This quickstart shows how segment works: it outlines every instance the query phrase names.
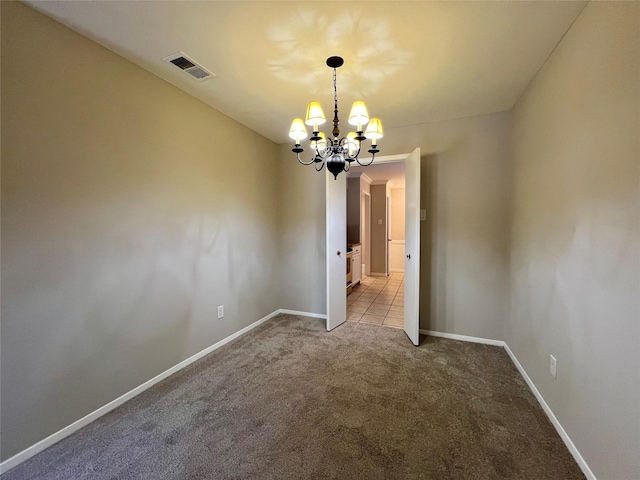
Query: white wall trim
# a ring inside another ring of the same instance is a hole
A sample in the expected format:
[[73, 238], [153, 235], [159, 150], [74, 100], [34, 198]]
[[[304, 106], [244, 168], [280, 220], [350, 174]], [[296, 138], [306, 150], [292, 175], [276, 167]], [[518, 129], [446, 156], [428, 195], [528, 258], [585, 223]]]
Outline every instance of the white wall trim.
[[314, 318], [324, 319], [328, 318], [326, 314], [322, 314], [307, 312], [299, 311], [284, 309], [280, 309], [277, 313], [296, 315]]
[[360, 178], [368, 184], [370, 185], [372, 183], [372, 179], [365, 173], [361, 173]]
[[405, 245], [405, 240], [390, 240], [389, 243], [393, 245]]
[[370, 185], [372, 181], [372, 180], [366, 173], [362, 172], [351, 172], [347, 173], [348, 178], [359, 178], [364, 181]]
[[560, 423], [550, 408], [533, 382], [506, 343], [505, 342], [504, 348], [521, 375], [540, 404], [558, 433], [562, 439], [575, 460], [588, 480], [597, 480], [596, 477]]
[[388, 180], [375, 180], [371, 182], [371, 185], [383, 185], [387, 186], [390, 181]]
[[[376, 164], [389, 163], [400, 161], [404, 161], [410, 154], [409, 152], [404, 154], [400, 154], [383, 156], [376, 157], [375, 160]], [[365, 157], [360, 159], [363, 163], [368, 162], [373, 159], [370, 157]]]
[[69, 436], [78, 430], [104, 415], [168, 377], [251, 330], [264, 323], [280, 313], [290, 312], [283, 310], [277, 310], [264, 317], [186, 359], [135, 388], [51, 435], [0, 463], [0, 475], [6, 472], [58, 442]]
[[377, 277], [386, 277], [389, 276], [385, 273], [370, 272], [368, 276]]
[[515, 356], [509, 347], [506, 342], [497, 340], [446, 333], [421, 329], [420, 333], [426, 335], [464, 341], [499, 346], [503, 347], [543, 409], [546, 414], [585, 476], [589, 480], [598, 480], [594, 474], [552, 411], [533, 382]]
[[426, 335], [444, 338], [475, 343], [491, 345], [497, 346], [504, 347], [505, 342], [500, 340], [496, 340], [479, 337], [475, 337], [456, 334], [447, 333], [435, 331], [427, 330], [420, 329], [420, 333]]

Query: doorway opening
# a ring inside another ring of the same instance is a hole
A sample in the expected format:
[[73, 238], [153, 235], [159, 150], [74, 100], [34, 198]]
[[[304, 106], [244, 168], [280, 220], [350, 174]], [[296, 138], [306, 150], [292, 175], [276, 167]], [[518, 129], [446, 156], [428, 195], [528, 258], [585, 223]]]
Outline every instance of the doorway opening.
[[[360, 172], [353, 166], [348, 179], [346, 175], [334, 180], [331, 175], [326, 178], [327, 262], [327, 330], [331, 330], [347, 321], [347, 296], [345, 290], [345, 259], [350, 277], [347, 287], [353, 292], [354, 285], [363, 285], [357, 288], [362, 303], [368, 298], [364, 289], [376, 285], [368, 292], [369, 296], [376, 294], [364, 312], [358, 312], [351, 308], [349, 314], [366, 313], [372, 315], [385, 313], [382, 321], [375, 319], [381, 326], [395, 301], [394, 313], [400, 321], [400, 310], [403, 306], [403, 328], [414, 345], [419, 345], [419, 306], [420, 224], [420, 148], [409, 154], [377, 158], [374, 166], [367, 167]], [[400, 267], [393, 267], [392, 250], [398, 249], [394, 246], [390, 228], [394, 216], [389, 181], [374, 181], [369, 177], [368, 187], [363, 185], [363, 176], [374, 167], [404, 161], [405, 171], [405, 234], [404, 277]], [[354, 207], [347, 209], [347, 196]], [[358, 300], [354, 296], [350, 306]], [[364, 305], [356, 305], [356, 309], [362, 309]], [[392, 267], [399, 271], [391, 272]], [[359, 262], [356, 267], [352, 262]]]
[[[351, 287], [347, 289], [347, 321], [372, 324], [401, 329], [404, 327], [404, 251], [405, 227], [405, 161], [399, 161], [385, 164], [376, 163], [367, 167], [352, 167], [347, 178], [347, 251], [351, 251]], [[362, 275], [354, 273], [359, 267]]]

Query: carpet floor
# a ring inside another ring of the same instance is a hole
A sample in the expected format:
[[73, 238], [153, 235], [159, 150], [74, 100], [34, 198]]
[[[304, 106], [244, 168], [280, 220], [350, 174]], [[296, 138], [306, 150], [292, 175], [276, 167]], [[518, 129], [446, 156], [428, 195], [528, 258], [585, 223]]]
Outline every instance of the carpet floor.
[[421, 345], [414, 348], [402, 330], [349, 322], [327, 334], [324, 321], [282, 314], [162, 382], [79, 431], [1, 476], [2, 480], [33, 479], [374, 479], [581, 479], [585, 478], [503, 348], [423, 336]]

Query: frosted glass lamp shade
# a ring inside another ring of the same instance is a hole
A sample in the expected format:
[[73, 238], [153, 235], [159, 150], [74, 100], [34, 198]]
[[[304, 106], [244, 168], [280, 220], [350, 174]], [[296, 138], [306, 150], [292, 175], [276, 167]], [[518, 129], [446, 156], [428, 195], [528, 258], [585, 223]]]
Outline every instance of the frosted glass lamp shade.
[[326, 121], [322, 108], [319, 102], [314, 102], [308, 103], [307, 110], [306, 119], [305, 123], [310, 126], [314, 126], [314, 131], [317, 131], [317, 126], [325, 123]]
[[376, 144], [378, 139], [383, 138], [383, 128], [382, 123], [379, 118], [372, 118], [369, 122], [365, 134], [364, 134], [366, 138], [371, 139], [373, 144]]
[[305, 125], [301, 118], [295, 118], [292, 123], [289, 134], [290, 138], [294, 139], [296, 142], [296, 144], [299, 144], [301, 140], [307, 137], [307, 133]]
[[366, 124], [369, 120], [367, 109], [363, 101], [355, 101], [352, 106], [348, 121], [349, 125], [360, 126]]

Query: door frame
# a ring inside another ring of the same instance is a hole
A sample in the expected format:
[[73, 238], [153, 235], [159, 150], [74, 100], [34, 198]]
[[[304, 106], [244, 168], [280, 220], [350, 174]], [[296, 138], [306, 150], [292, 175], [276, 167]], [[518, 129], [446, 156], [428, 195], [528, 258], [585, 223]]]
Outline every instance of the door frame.
[[[405, 161], [410, 156], [412, 152], [408, 153], [376, 157], [373, 165], [378, 164], [401, 162]], [[336, 219], [336, 223], [341, 221], [346, 227], [346, 208], [342, 219]], [[330, 287], [329, 283], [330, 281], [329, 268], [327, 265], [327, 290], [329, 291]], [[327, 299], [327, 312], [331, 312], [330, 298], [328, 294]], [[325, 202], [326, 211], [329, 212], [329, 202], [330, 200], [327, 195]], [[371, 159], [366, 157], [361, 159], [363, 163]], [[329, 320], [327, 317], [327, 330], [330, 330], [329, 325]], [[344, 308], [344, 316], [346, 319], [346, 302]], [[421, 204], [419, 197], [416, 201], [417, 205]], [[418, 303], [419, 301], [419, 289], [416, 289], [418, 297]], [[418, 236], [420, 235], [420, 228], [418, 228]], [[405, 205], [407, 201], [407, 197], [405, 195]], [[345, 200], [346, 198], [346, 186], [345, 188]], [[327, 222], [327, 228], [329, 228], [329, 222]], [[327, 236], [330, 234], [327, 230]], [[418, 238], [418, 244], [420, 243]]]
[[371, 244], [370, 246], [371, 238], [371, 194], [363, 190], [361, 192], [361, 202], [362, 206], [361, 217], [361, 232], [362, 254], [364, 268], [363, 275], [370, 276], [371, 258]]
[[387, 277], [390, 273], [390, 265], [389, 261], [390, 245], [389, 246], [390, 238], [391, 209], [391, 198], [389, 194], [388, 195], [389, 189], [388, 185], [385, 193], [386, 197], [386, 202], [385, 206], [386, 210], [386, 229], [385, 236], [386, 234], [385, 243], [385, 271]]

